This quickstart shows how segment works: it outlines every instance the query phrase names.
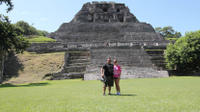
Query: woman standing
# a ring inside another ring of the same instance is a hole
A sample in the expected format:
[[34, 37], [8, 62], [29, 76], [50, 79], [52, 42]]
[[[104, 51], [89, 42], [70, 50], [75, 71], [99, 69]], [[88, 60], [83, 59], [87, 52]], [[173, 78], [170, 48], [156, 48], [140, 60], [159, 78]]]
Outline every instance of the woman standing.
[[121, 68], [117, 63], [117, 59], [114, 59], [114, 79], [116, 87], [117, 95], [120, 95], [120, 88], [119, 84], [121, 73]]

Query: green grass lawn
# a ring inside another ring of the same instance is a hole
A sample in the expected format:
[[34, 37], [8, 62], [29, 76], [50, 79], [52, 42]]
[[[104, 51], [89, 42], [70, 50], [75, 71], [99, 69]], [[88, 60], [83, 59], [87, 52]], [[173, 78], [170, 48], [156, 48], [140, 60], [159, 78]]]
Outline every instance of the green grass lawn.
[[43, 36], [33, 36], [33, 37], [26, 39], [31, 43], [43, 43], [54, 42], [57, 40]]
[[[121, 80], [121, 90], [122, 96], [110, 95], [102, 96], [102, 83], [99, 81], [91, 81], [73, 80], [51, 81], [47, 81], [39, 83], [28, 84], [18, 85], [5, 84], [0, 86], [0, 112], [200, 112], [200, 77], [173, 77], [169, 78], [145, 79], [135, 79]], [[115, 94], [115, 90], [113, 87], [112, 93]]]

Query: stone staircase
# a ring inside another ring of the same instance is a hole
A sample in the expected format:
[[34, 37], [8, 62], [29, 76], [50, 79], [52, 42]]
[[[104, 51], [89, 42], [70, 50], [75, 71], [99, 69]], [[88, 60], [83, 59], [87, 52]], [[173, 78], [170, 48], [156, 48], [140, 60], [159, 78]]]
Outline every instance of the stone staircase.
[[152, 47], [145, 48], [146, 53], [150, 56], [150, 60], [151, 60], [155, 69], [162, 70], [166, 70], [166, 63], [164, 57], [164, 49], [165, 51], [166, 47], [154, 47], [156, 46]]
[[90, 63], [90, 57], [89, 59], [90, 54], [89, 51], [69, 51], [71, 52], [66, 52], [65, 57], [65, 63], [61, 72], [54, 74], [53, 73], [53, 77], [50, 79], [54, 80], [69, 79], [81, 78], [84, 78], [84, 74], [86, 70], [86, 66]]

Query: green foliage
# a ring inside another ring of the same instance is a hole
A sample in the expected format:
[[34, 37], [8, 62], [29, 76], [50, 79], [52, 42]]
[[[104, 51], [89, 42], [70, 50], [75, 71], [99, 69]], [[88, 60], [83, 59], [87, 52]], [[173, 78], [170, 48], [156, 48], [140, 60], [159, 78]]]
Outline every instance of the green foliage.
[[167, 63], [167, 67], [170, 69], [176, 69], [177, 71], [184, 72], [196, 72], [200, 70], [200, 35], [200, 31], [195, 31], [197, 32], [192, 32], [186, 33], [186, 35], [184, 37], [180, 38], [173, 44], [168, 45], [165, 54], [165, 58]]
[[168, 40], [174, 42], [178, 40], [178, 38], [168, 38], [165, 40]]
[[21, 29], [22, 30], [22, 34], [25, 36], [30, 36], [35, 35], [44, 36], [48, 35], [48, 32], [44, 31], [38, 30], [34, 27], [28, 24], [27, 22], [23, 21], [19, 21], [14, 25], [17, 27]]
[[[136, 79], [120, 80], [121, 90], [122, 96], [110, 95], [102, 96], [102, 88], [103, 84], [99, 81], [92, 81], [72, 80], [50, 81], [46, 81], [38, 83], [25, 84], [19, 85], [5, 84], [0, 86], [0, 104], [1, 112], [198, 112], [200, 109], [200, 86], [200, 77], [173, 77], [169, 78], [143, 79]], [[115, 94], [116, 92], [114, 86], [111, 93]]]
[[39, 36], [47, 36], [49, 33], [46, 31], [37, 30]]
[[13, 9], [13, 5], [11, 0], [0, 0], [0, 6], [3, 2], [4, 3], [8, 6], [7, 11], [8, 12], [12, 10]]
[[[5, 58], [7, 53], [15, 51], [17, 53], [21, 53], [29, 46], [29, 42], [22, 37], [21, 33], [23, 32], [21, 28], [17, 27], [16, 26], [11, 24], [8, 18], [9, 17], [4, 16], [0, 14], [0, 84], [3, 80], [4, 70], [4, 66]], [[13, 5], [11, 1], [12, 0], [0, 0], [0, 6], [3, 2], [4, 3], [8, 6], [7, 11], [8, 12], [13, 9]]]
[[10, 24], [8, 17], [7, 17], [0, 15], [0, 32], [1, 30], [0, 37], [0, 45], [1, 51], [4, 51], [9, 52], [13, 50], [14, 50], [18, 53], [20, 53], [24, 51], [29, 45], [28, 41], [26, 40], [20, 35], [21, 29], [18, 29], [20, 28], [13, 26], [15, 25]]
[[27, 40], [31, 43], [40, 43], [51, 42], [55, 42], [57, 40], [54, 40], [54, 39], [43, 36], [34, 36], [30, 38], [25, 39]]
[[181, 33], [180, 32], [176, 32], [171, 26], [167, 26], [162, 28], [161, 27], [157, 27], [156, 26], [155, 31], [159, 33], [165, 38], [177, 38], [181, 37]]
[[23, 35], [38, 35], [38, 33], [36, 29], [28, 24], [29, 23], [22, 21], [20, 21], [15, 24], [16, 26], [21, 28], [23, 32]]

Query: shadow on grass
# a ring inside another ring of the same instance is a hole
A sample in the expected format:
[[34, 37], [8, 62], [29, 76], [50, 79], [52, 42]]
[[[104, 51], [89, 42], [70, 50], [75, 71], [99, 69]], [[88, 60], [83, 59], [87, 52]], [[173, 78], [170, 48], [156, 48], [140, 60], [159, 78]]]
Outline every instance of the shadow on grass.
[[8, 83], [0, 85], [0, 88], [15, 87], [28, 87], [41, 86], [45, 86], [50, 84], [48, 83], [33, 83], [22, 85], [14, 85], [10, 83]]
[[114, 94], [109, 95], [112, 96], [138, 96], [135, 94], [119, 94], [121, 95]]

